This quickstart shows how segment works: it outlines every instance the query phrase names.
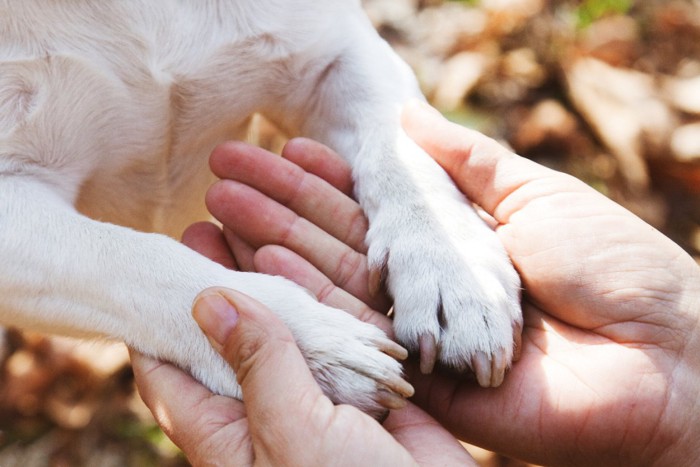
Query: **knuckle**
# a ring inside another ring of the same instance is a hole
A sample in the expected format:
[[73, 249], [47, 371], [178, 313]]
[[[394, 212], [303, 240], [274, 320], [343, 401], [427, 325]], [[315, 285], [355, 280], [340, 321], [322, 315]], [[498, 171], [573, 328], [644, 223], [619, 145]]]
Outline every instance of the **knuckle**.
[[345, 238], [340, 239], [345, 243], [354, 247], [361, 253], [366, 253], [367, 247], [366, 249], [365, 239], [368, 229], [368, 221], [359, 205], [352, 215], [346, 233]]
[[338, 286], [342, 288], [348, 284], [362, 267], [364, 264], [362, 256], [352, 249], [347, 249], [341, 256], [333, 276], [337, 279], [333, 280]]

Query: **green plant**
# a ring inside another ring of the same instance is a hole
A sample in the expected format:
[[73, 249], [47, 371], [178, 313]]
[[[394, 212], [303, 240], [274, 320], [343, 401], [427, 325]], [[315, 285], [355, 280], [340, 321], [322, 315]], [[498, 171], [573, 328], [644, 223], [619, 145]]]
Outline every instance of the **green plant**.
[[471, 6], [477, 6], [480, 2], [480, 0], [447, 0], [450, 2], [456, 2], [465, 4]]
[[577, 27], [583, 29], [602, 17], [612, 14], [626, 14], [632, 6], [634, 0], [585, 0], [575, 9]]

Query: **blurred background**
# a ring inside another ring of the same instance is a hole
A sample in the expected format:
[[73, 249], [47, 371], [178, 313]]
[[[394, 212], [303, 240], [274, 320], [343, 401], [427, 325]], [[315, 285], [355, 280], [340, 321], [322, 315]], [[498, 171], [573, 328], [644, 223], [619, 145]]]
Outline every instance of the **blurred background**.
[[[449, 118], [499, 139], [523, 156], [576, 176], [648, 221], [700, 260], [700, 0], [586, 0], [581, 2], [548, 0], [364, 0], [365, 8], [379, 32], [415, 70], [426, 96]], [[120, 345], [84, 343], [10, 331], [5, 341], [6, 355], [0, 358], [0, 466], [187, 466], [186, 460], [157, 427], [135, 391], [125, 349]], [[470, 447], [483, 466], [524, 465], [516, 461]], [[280, 138], [263, 125], [257, 131], [258, 140], [269, 146], [278, 146]]]

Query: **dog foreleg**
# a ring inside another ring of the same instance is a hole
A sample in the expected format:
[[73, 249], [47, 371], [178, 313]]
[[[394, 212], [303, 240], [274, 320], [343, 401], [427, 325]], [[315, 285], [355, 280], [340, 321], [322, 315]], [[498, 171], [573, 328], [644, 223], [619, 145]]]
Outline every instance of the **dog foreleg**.
[[176, 363], [217, 393], [237, 397], [241, 394], [233, 371], [213, 349], [191, 316], [191, 306], [198, 293], [211, 286], [229, 287], [256, 298], [275, 312], [287, 324], [323, 389], [335, 402], [350, 403], [376, 416], [384, 410], [386, 388], [393, 388], [406, 394], [399, 363], [386, 354], [395, 348], [378, 328], [355, 319], [345, 312], [320, 304], [308, 292], [283, 278], [228, 270], [165, 236], [138, 232], [127, 228], [98, 222], [80, 215], [48, 186], [28, 176], [0, 175], [0, 323], [33, 330], [82, 337], [103, 337], [121, 340], [145, 354]]
[[306, 94], [299, 91], [286, 98], [287, 104], [294, 109], [287, 114], [302, 116], [296, 124], [302, 134], [318, 139], [340, 152], [352, 165], [355, 182], [355, 193], [371, 223], [367, 238], [369, 263], [375, 280], [387, 275], [386, 282], [394, 301], [396, 335], [409, 349], [420, 352], [422, 371], [430, 372], [436, 360], [459, 371], [472, 368], [482, 386], [499, 386], [511, 361], [522, 324], [519, 300], [519, 279], [496, 235], [481, 219], [438, 164], [406, 135], [400, 125], [401, 106], [411, 98], [422, 98], [415, 79], [408, 68], [376, 34], [367, 21], [359, 17], [347, 20], [342, 37], [326, 38], [337, 48], [327, 50], [324, 66], [307, 67], [315, 76], [305, 78], [316, 86]]

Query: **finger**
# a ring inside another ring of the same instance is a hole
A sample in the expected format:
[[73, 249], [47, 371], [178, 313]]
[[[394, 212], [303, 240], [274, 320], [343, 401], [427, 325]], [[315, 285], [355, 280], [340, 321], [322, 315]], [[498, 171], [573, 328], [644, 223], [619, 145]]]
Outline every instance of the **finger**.
[[384, 428], [392, 434], [396, 440], [408, 450], [419, 465], [453, 465], [474, 466], [478, 465], [465, 449], [454, 437], [451, 433], [444, 428], [433, 418], [414, 404], [409, 404], [405, 409], [398, 411], [392, 411], [384, 424]]
[[426, 104], [417, 101], [413, 101], [406, 105], [402, 114], [402, 123], [408, 135], [436, 160], [449, 174], [458, 186], [468, 197], [501, 223], [507, 223], [507, 212], [500, 213], [498, 208], [501, 202], [517, 189], [534, 180], [561, 174], [514, 154], [494, 140], [478, 132], [448, 121], [435, 110]]
[[294, 281], [314, 294], [320, 302], [344, 310], [363, 321], [376, 325], [392, 338], [393, 334], [390, 319], [374, 310], [388, 311], [389, 303], [385, 296], [382, 302], [380, 298], [370, 298], [366, 293], [357, 297], [342, 288], [337, 286], [311, 264], [293, 252], [282, 247], [276, 246], [267, 246], [257, 251], [255, 258], [255, 266], [257, 271], [273, 275], [280, 275]]
[[226, 227], [224, 227], [223, 231], [226, 241], [234, 256], [240, 270], [247, 272], [256, 272], [254, 264], [254, 258], [256, 251], [253, 247], [236, 235], [234, 231]]
[[[299, 216], [307, 219], [337, 239], [359, 252], [367, 252], [364, 241], [367, 229], [367, 222], [361, 209], [357, 203], [322, 179], [306, 172], [298, 166], [265, 150], [239, 142], [231, 142], [216, 147], [210, 159], [210, 164], [215, 174], [221, 178], [233, 180], [249, 186], [287, 207]], [[289, 152], [295, 154], [294, 144]], [[216, 209], [217, 205], [209, 205], [210, 209]], [[215, 212], [210, 212], [223, 221]]]
[[170, 364], [161, 362], [145, 356], [137, 351], [129, 348], [136, 384], [143, 400], [169, 438], [184, 451], [193, 463], [199, 458], [204, 459], [209, 447], [222, 443], [221, 446], [237, 446], [242, 447], [230, 456], [237, 459], [236, 465], [251, 465], [252, 450], [247, 448], [246, 410], [241, 402], [234, 399], [215, 395], [184, 372]]
[[337, 239], [325, 233], [322, 229], [254, 189], [241, 183], [229, 180], [223, 180], [216, 183], [208, 192], [206, 201], [211, 212], [238, 237], [254, 248], [259, 248], [265, 245], [282, 245], [306, 259], [336, 284], [356, 296], [366, 296], [368, 287], [366, 271], [367, 265], [365, 256]]
[[289, 141], [285, 146], [282, 152], [282, 157], [296, 164], [307, 172], [323, 179], [331, 185], [349, 197], [352, 197], [353, 189], [352, 171], [350, 167], [341, 156], [326, 146], [322, 144], [312, 140], [304, 138], [296, 138]]
[[[321, 419], [333, 413], [333, 404], [322, 392], [312, 375], [290, 332], [270, 310], [250, 297], [228, 289], [216, 288], [204, 291], [195, 302], [194, 316], [206, 334], [223, 346], [222, 355], [232, 365], [241, 386], [248, 416], [249, 430], [257, 448], [285, 450], [286, 446], [276, 446], [282, 439], [291, 446], [300, 446], [314, 436], [310, 426], [300, 431], [299, 422], [309, 419], [310, 414]], [[212, 298], [217, 302], [216, 306], [210, 306]], [[228, 305], [228, 310], [221, 304], [223, 299]]]
[[183, 232], [182, 239], [182, 243], [214, 261], [230, 269], [236, 269], [236, 264], [235, 260], [220, 228], [213, 224], [208, 222], [200, 222], [192, 225]]

